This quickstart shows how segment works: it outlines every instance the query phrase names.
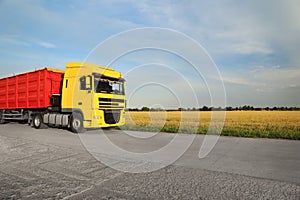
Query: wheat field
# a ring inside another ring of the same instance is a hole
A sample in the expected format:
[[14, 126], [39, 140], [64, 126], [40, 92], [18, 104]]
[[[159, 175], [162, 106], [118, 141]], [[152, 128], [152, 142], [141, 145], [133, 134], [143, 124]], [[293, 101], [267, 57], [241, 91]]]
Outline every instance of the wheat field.
[[[212, 128], [212, 135], [223, 127], [222, 131], [222, 135], [227, 136], [252, 137], [274, 138], [278, 138], [300, 140], [300, 111], [229, 111], [225, 112], [219, 111], [213, 112], [183, 111], [165, 112], [126, 112], [126, 124], [120, 129], [131, 130], [150, 131], [191, 133], [206, 134], [210, 125]], [[217, 115], [213, 122], [211, 122], [212, 114]], [[225, 120], [223, 124], [223, 115]]]

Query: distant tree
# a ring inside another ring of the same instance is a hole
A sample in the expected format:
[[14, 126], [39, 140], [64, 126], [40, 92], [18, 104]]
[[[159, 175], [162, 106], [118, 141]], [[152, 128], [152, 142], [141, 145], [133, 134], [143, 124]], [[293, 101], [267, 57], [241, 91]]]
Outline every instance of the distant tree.
[[229, 106], [227, 107], [226, 108], [227, 111], [232, 111], [234, 109], [230, 106]]
[[285, 109], [285, 107], [279, 107], [279, 110], [284, 111]]
[[150, 108], [146, 107], [142, 107], [141, 110], [142, 111], [150, 111]]
[[129, 108], [128, 111], [139, 111], [139, 109], [137, 108]]
[[209, 111], [209, 108], [207, 106], [203, 106], [202, 109], [202, 111]]
[[231, 106], [227, 106], [225, 109], [225, 110], [230, 111], [232, 111], [233, 110]]
[[264, 110], [269, 111], [271, 109], [269, 107], [265, 107]]
[[156, 111], [164, 111], [166, 109], [160, 108], [156, 108]]
[[250, 106], [246, 105], [244, 105], [241, 109], [242, 110], [246, 110], [244, 111], [250, 110]]

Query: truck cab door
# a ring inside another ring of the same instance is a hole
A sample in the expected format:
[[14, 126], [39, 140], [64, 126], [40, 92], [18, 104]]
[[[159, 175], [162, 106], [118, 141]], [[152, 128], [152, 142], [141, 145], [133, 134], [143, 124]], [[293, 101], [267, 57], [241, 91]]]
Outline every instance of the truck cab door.
[[91, 123], [93, 114], [93, 90], [93, 85], [92, 76], [81, 76], [79, 82], [80, 80], [80, 89], [78, 93], [77, 99], [76, 105], [82, 112], [84, 116], [84, 123], [85, 127], [88, 126], [87, 124]]

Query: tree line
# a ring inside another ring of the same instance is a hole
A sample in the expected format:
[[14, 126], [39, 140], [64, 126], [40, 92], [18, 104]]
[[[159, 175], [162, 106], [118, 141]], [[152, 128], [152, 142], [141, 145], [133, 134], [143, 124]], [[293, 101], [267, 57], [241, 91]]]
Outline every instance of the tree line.
[[270, 107], [256, 107], [248, 105], [245, 105], [243, 106], [236, 107], [228, 106], [224, 108], [225, 107], [212, 107], [204, 106], [200, 108], [194, 108], [196, 107], [190, 108], [184, 108], [170, 109], [154, 108], [150, 108], [145, 106], [141, 108], [128, 108], [125, 110], [130, 111], [261, 111], [265, 110], [266, 111], [299, 111], [300, 109], [300, 107], [283, 107], [285, 106], [277, 107], [278, 106]]

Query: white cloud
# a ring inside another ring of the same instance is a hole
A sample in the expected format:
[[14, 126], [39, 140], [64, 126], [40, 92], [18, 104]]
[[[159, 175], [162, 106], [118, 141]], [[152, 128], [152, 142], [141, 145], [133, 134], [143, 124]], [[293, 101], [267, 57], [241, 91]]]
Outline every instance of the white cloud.
[[231, 53], [240, 54], [270, 54], [274, 51], [265, 44], [253, 41], [243, 41], [245, 42], [237, 43], [232, 45], [228, 45], [227, 48]]
[[228, 100], [228, 105], [241, 105], [248, 104], [258, 106], [300, 106], [300, 101], [299, 103], [300, 95], [300, 68], [285, 68], [278, 66], [259, 66], [249, 69], [240, 69], [236, 71], [229, 70], [227, 71], [223, 70], [222, 73]]
[[[117, 32], [132, 28], [139, 26], [131, 21], [121, 17], [110, 13], [110, 10], [114, 9], [114, 4], [107, 2], [98, 1], [96, 2], [88, 2], [74, 1], [70, 3], [68, 1], [57, 4], [55, 8], [55, 3], [41, 0], [42, 1], [33, 1], [23, 2], [11, 0], [12, 1], [5, 1], [0, 8], [0, 20], [1, 24], [5, 24], [5, 32], [19, 32], [22, 37], [41, 38], [43, 41], [37, 42], [42, 46], [48, 48], [52, 48], [59, 43], [61, 48], [84, 49], [87, 51], [93, 48], [98, 43]], [[5, 17], [10, 15], [10, 18]], [[51, 43], [48, 41], [50, 39]]]
[[[257, 66], [252, 69], [248, 70], [240, 70], [236, 72], [231, 71], [223, 72], [223, 80], [228, 88], [236, 88], [242, 86], [246, 86], [247, 88], [251, 88], [255, 91], [260, 92], [277, 93], [279, 97], [283, 92], [289, 89], [297, 89], [300, 85], [299, 79], [300, 77], [300, 68], [283, 68], [279, 66], [266, 67], [264, 66]], [[236, 94], [231, 94], [235, 97], [241, 89], [236, 90]], [[259, 96], [259, 94], [256, 94], [255, 98]], [[299, 96], [300, 99], [300, 93]]]
[[56, 45], [53, 44], [48, 42], [40, 41], [36, 41], [36, 44], [43, 47], [48, 48], [56, 48]]
[[27, 46], [31, 45], [27, 42], [21, 39], [20, 35], [0, 35], [0, 45], [16, 45]]
[[243, 85], [253, 85], [246, 79], [234, 77], [224, 77], [223, 75], [222, 80], [223, 81], [226, 83], [229, 83]]
[[45, 48], [56, 48], [56, 45], [53, 44], [48, 42], [43, 41], [38, 39], [32, 38], [28, 38], [23, 36], [17, 35], [0, 35], [0, 45], [12, 45], [23, 46], [27, 46], [38, 45]]
[[177, 2], [165, 1], [153, 3], [148, 1], [139, 1], [138, 6], [140, 13], [153, 24], [174, 28], [186, 33], [197, 39], [201, 43], [212, 53], [217, 56], [224, 54], [226, 55], [239, 54], [243, 55], [258, 54], [277, 54], [288, 57], [291, 63], [299, 63], [299, 59], [295, 59], [295, 54], [299, 56], [300, 48], [300, 40], [299, 38], [300, 22], [299, 1], [252, 1], [248, 2], [230, 1], [219, 1], [207, 2], [199, 1]]

